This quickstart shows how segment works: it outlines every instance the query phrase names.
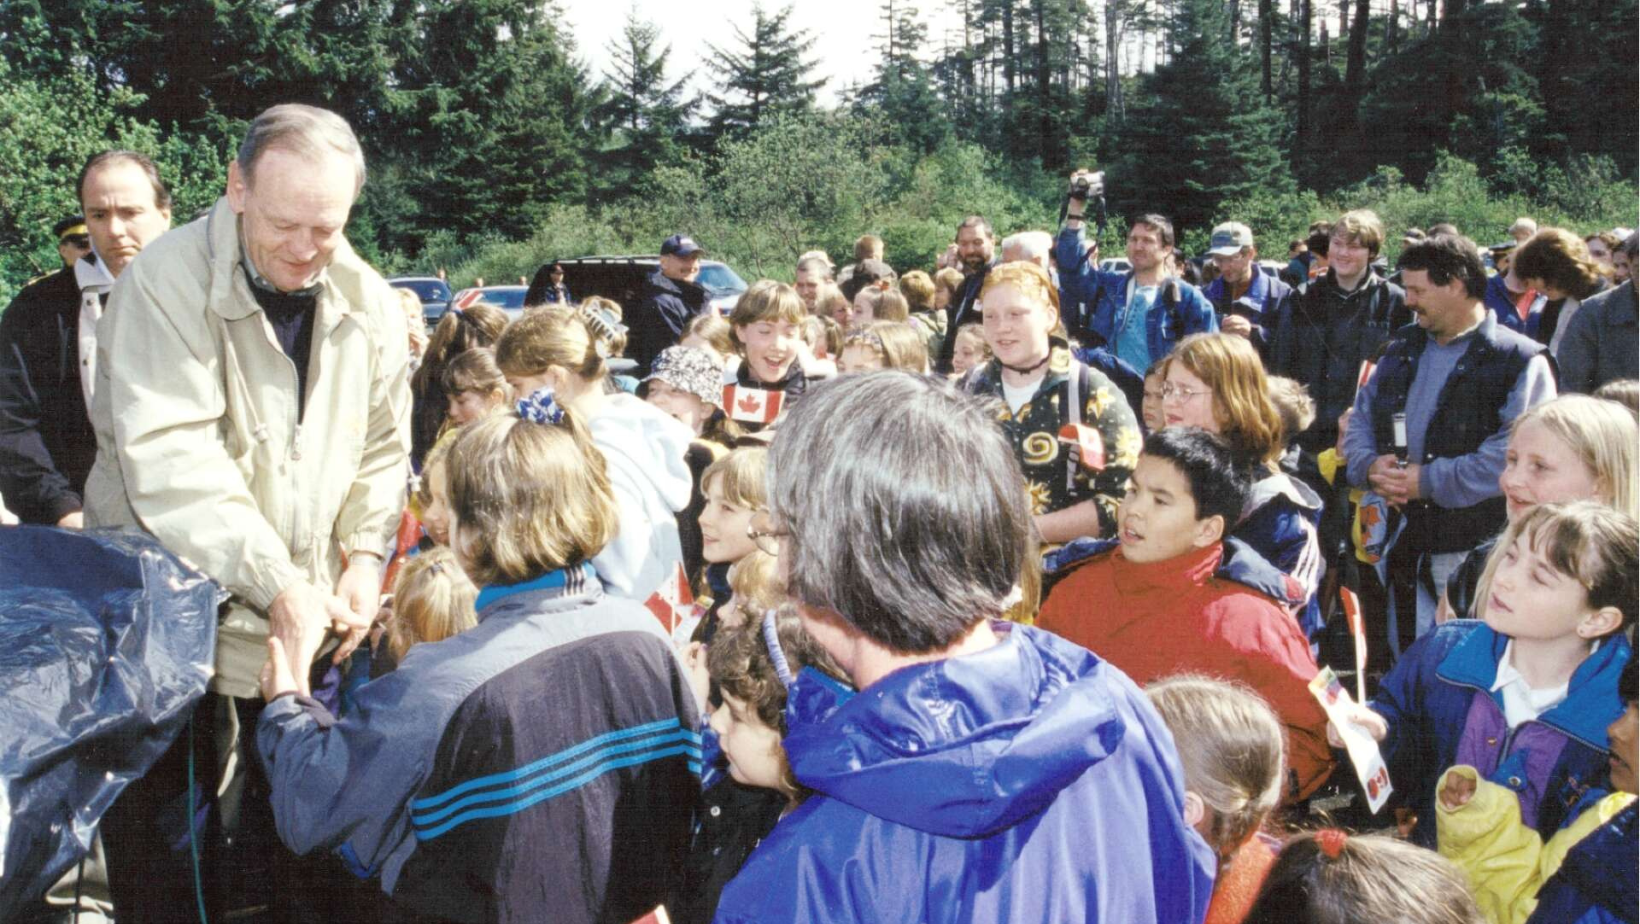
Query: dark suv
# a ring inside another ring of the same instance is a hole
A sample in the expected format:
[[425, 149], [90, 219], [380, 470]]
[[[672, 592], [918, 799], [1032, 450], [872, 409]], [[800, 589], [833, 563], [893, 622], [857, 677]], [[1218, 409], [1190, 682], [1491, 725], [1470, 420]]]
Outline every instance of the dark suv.
[[[576, 299], [599, 296], [614, 300], [625, 309], [636, 303], [645, 290], [645, 280], [660, 268], [656, 256], [591, 256], [557, 261], [565, 270], [564, 284]], [[697, 282], [706, 290], [710, 304], [722, 314], [727, 314], [748, 286], [730, 267], [718, 261], [702, 260]], [[534, 276], [525, 299], [527, 305], [541, 304], [550, 285], [550, 263], [541, 267]]]

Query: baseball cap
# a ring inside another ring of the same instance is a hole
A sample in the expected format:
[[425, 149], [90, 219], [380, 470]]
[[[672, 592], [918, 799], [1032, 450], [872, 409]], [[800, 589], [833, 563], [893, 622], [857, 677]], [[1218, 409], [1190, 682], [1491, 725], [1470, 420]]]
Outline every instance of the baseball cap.
[[1210, 252], [1215, 255], [1228, 256], [1238, 253], [1244, 248], [1253, 246], [1253, 236], [1249, 226], [1238, 222], [1226, 222], [1215, 227], [1211, 235]]
[[660, 254], [665, 255], [673, 255], [683, 257], [687, 257], [697, 253], [704, 254], [704, 248], [700, 247], [692, 238], [681, 234], [676, 234], [667, 238], [661, 246]]
[[643, 380], [643, 384], [658, 379], [679, 390], [698, 396], [707, 406], [722, 407], [723, 366], [713, 357], [700, 348], [675, 345], [662, 351], [653, 362], [651, 374]]

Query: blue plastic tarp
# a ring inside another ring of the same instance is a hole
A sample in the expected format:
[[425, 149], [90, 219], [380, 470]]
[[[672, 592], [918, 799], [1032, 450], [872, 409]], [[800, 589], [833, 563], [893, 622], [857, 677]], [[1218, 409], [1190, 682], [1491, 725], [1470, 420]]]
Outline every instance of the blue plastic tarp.
[[0, 852], [0, 920], [6, 920], [56, 882], [88, 850], [99, 820], [125, 786], [145, 773], [175, 741], [211, 677], [220, 589], [145, 535], [127, 531], [71, 531], [42, 527], [0, 527]]

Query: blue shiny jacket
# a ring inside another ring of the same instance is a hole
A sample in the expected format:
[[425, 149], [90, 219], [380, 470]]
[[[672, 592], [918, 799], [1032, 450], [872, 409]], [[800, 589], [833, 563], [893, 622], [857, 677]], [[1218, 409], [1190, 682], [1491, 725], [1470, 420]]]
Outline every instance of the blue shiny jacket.
[[[1507, 640], [1480, 620], [1456, 618], [1419, 637], [1384, 678], [1370, 706], [1386, 720], [1390, 730], [1381, 745], [1395, 787], [1418, 816], [1433, 819], [1436, 784], [1442, 771], [1460, 762], [1474, 766], [1491, 781], [1510, 789], [1521, 801], [1522, 819], [1547, 839], [1561, 827], [1570, 809], [1606, 776], [1609, 755], [1606, 729], [1625, 709], [1616, 683], [1633, 652], [1622, 633], [1605, 638], [1571, 675], [1566, 699], [1537, 718], [1510, 729], [1505, 719], [1500, 694], [1491, 691]], [[1425, 846], [1435, 847], [1435, 824], [1419, 824], [1412, 839]]]
[[[1129, 283], [1134, 275], [1101, 271], [1084, 259], [1082, 252], [1083, 231], [1063, 229], [1056, 242], [1055, 253], [1060, 268], [1060, 289], [1062, 320], [1084, 347], [1110, 346], [1114, 352], [1117, 333], [1126, 323], [1129, 304]], [[1168, 279], [1145, 321], [1149, 354], [1154, 360], [1168, 355], [1178, 341], [1191, 334], [1218, 331], [1218, 322], [1213, 307], [1196, 287], [1176, 279]]]
[[1240, 521], [1231, 529], [1231, 535], [1243, 542], [1296, 583], [1302, 596], [1297, 604], [1287, 601], [1311, 645], [1317, 644], [1324, 625], [1318, 593], [1324, 570], [1318, 532], [1323, 510], [1323, 501], [1313, 489], [1290, 475], [1280, 473], [1260, 479], [1251, 490]]
[[999, 624], [1000, 643], [976, 654], [903, 668], [853, 696], [809, 673], [799, 677], [788, 700], [786, 749], [796, 776], [816, 793], [777, 826], [721, 895], [716, 922], [783, 922], [1200, 922], [1211, 894], [1214, 859], [1205, 842], [1184, 822], [1182, 777], [1171, 736], [1142, 693], [1126, 676], [1084, 649], [1033, 627]]

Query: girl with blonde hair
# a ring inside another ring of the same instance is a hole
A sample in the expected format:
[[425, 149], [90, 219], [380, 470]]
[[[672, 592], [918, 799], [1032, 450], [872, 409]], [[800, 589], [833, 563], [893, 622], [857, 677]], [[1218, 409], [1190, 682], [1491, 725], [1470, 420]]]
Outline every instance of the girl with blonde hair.
[[[807, 351], [807, 375], [812, 379], [830, 378], [838, 373], [834, 358], [840, 351], [841, 336], [834, 337], [831, 332], [837, 327], [830, 319], [811, 314], [805, 318], [800, 326], [801, 335]], [[833, 352], [831, 346], [834, 339], [839, 342], [838, 352]]]
[[736, 358], [735, 347], [728, 321], [715, 312], [705, 312], [692, 319], [685, 329], [684, 335], [679, 341], [679, 345], [702, 348], [714, 353], [721, 363]]
[[702, 543], [702, 556], [707, 564], [703, 574], [705, 590], [713, 602], [693, 636], [695, 641], [709, 642], [718, 628], [720, 614], [734, 593], [728, 572], [735, 564], [758, 552], [748, 532], [752, 517], [768, 508], [765, 480], [767, 448], [760, 446], [748, 446], [733, 450], [706, 469], [701, 479], [705, 501], [699, 520]]
[[933, 277], [935, 289], [932, 306], [934, 310], [941, 311], [948, 309], [952, 300], [965, 281], [965, 277], [961, 271], [952, 267], [946, 267], [937, 271]]
[[[1622, 671], [1634, 656], [1627, 637], [1635, 625], [1639, 597], [1635, 519], [1592, 500], [1541, 505], [1513, 519], [1489, 559], [1478, 590], [1480, 619], [1451, 620], [1422, 635], [1386, 674], [1370, 704], [1342, 703], [1345, 719], [1379, 740], [1393, 783], [1413, 815], [1420, 818], [1410, 837], [1429, 848], [1437, 845], [1436, 803], [1442, 775], [1457, 764], [1480, 768], [1480, 777], [1505, 786], [1521, 821], [1547, 839], [1575, 816], [1574, 809], [1591, 787], [1611, 771], [1612, 743], [1606, 731], [1626, 710], [1618, 689]], [[1338, 746], [1336, 730], [1329, 725], [1328, 737]]]
[[[1624, 406], [1606, 400], [1582, 395], [1565, 395], [1528, 410], [1511, 425], [1504, 470], [1498, 479], [1509, 523], [1541, 504], [1593, 499], [1633, 517], [1640, 516], [1640, 467], [1635, 456], [1640, 452], [1640, 426]], [[1492, 538], [1470, 552], [1449, 577], [1437, 619], [1478, 616], [1478, 589], [1483, 571], [1498, 539]]]
[[972, 369], [989, 361], [992, 355], [981, 325], [977, 323], [963, 324], [954, 334], [955, 340], [952, 353], [952, 378], [960, 378]]
[[689, 505], [693, 480], [685, 458], [694, 432], [672, 416], [633, 395], [612, 388], [608, 378], [607, 343], [593, 334], [585, 318], [572, 308], [541, 307], [528, 312], [508, 328], [496, 346], [497, 363], [523, 404], [543, 394], [581, 420], [606, 462], [620, 514], [618, 534], [598, 552], [593, 562], [604, 585], [612, 594], [642, 601], [676, 580], [682, 565], [682, 548], [675, 516]]
[[1265, 699], [1243, 685], [1203, 676], [1186, 674], [1163, 678], [1145, 686], [1146, 694], [1177, 741], [1188, 743], [1179, 749], [1185, 784], [1185, 816], [1216, 852], [1219, 868], [1205, 924], [1238, 924], [1249, 910], [1279, 850], [1279, 842], [1261, 833], [1264, 823], [1280, 802], [1285, 765], [1283, 727]]
[[839, 364], [839, 373], [864, 372], [885, 369], [902, 369], [918, 373], [927, 372], [928, 355], [922, 339], [915, 330], [903, 321], [882, 320], [873, 322], [850, 333], [845, 341]]
[[910, 309], [908, 300], [902, 293], [894, 289], [889, 289], [883, 291], [876, 305], [872, 320], [879, 321], [894, 321], [905, 322], [910, 319]]
[[854, 320], [854, 311], [853, 302], [834, 284], [827, 283], [822, 286], [816, 299], [814, 314], [830, 320], [846, 332]]
[[462, 569], [454, 553], [448, 548], [436, 547], [409, 558], [399, 571], [393, 586], [392, 617], [387, 624], [386, 649], [393, 663], [400, 662], [413, 645], [441, 641], [476, 625], [475, 602], [478, 590]]
[[1312, 488], [1280, 470], [1279, 462], [1287, 446], [1281, 417], [1269, 394], [1269, 381], [1257, 352], [1246, 338], [1220, 333], [1200, 333], [1184, 338], [1168, 357], [1162, 389], [1162, 410], [1165, 426], [1196, 426], [1222, 437], [1251, 472], [1253, 486], [1239, 520], [1228, 534], [1252, 548], [1295, 582], [1298, 593], [1284, 602], [1294, 609], [1305, 634], [1314, 642], [1323, 626], [1317, 596], [1323, 567], [1317, 531], [1324, 504]]

